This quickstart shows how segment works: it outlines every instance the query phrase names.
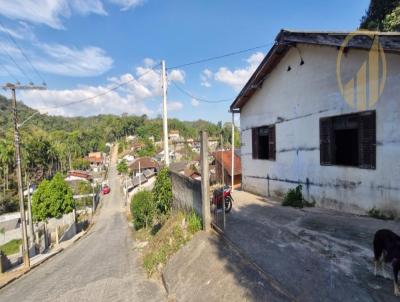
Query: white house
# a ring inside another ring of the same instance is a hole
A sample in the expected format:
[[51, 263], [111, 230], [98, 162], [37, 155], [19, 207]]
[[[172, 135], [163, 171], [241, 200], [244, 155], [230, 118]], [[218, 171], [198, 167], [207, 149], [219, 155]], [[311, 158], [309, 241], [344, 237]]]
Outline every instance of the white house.
[[400, 33], [373, 33], [367, 32], [355, 34], [328, 32], [297, 32], [282, 30], [278, 35], [275, 43], [230, 107], [231, 111], [240, 113], [242, 168], [242, 184], [244, 190], [267, 196], [282, 196], [289, 189], [301, 183], [305, 198], [323, 206], [361, 214], [374, 207], [384, 210], [400, 211]]

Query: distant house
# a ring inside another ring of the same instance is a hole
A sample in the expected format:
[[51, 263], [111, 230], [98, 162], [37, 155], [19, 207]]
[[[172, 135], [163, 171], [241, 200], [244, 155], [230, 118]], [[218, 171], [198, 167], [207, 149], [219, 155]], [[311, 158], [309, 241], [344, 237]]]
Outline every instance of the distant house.
[[129, 167], [130, 172], [132, 172], [134, 176], [140, 172], [141, 174], [145, 170], [150, 170], [156, 173], [159, 171], [160, 167], [159, 163], [155, 160], [149, 157], [140, 157], [142, 158], [137, 158]]
[[201, 173], [196, 169], [195, 169], [193, 165], [190, 165], [186, 167], [183, 172], [184, 175], [190, 178], [198, 180], [201, 180]]
[[282, 30], [278, 35], [272, 47], [231, 105], [231, 112], [240, 113], [242, 165], [242, 189], [262, 195], [282, 197], [289, 189], [302, 184], [305, 198], [322, 206], [357, 213], [364, 213], [373, 207], [400, 212], [400, 166], [399, 162], [400, 148], [400, 105], [399, 101], [400, 91], [399, 79], [400, 69], [400, 33], [360, 32], [355, 34], [332, 32], [301, 32]]
[[102, 153], [100, 152], [90, 152], [87, 157], [87, 159], [90, 163], [92, 165], [99, 166], [104, 164], [104, 157]]
[[[224, 176], [224, 183], [227, 185], [231, 185], [232, 165], [232, 150], [225, 150], [223, 151], [217, 151], [213, 153], [214, 158], [215, 172], [217, 182], [222, 180], [222, 173]], [[240, 186], [241, 182], [242, 175], [241, 168], [241, 158], [236, 152], [234, 155], [234, 186]]]
[[169, 140], [174, 141], [179, 141], [181, 139], [180, 135], [179, 130], [171, 130], [169, 133]]
[[66, 176], [65, 181], [69, 181], [67, 182], [73, 181], [77, 181], [75, 180], [81, 181], [85, 181], [89, 182], [93, 180], [93, 178], [91, 174], [85, 171], [76, 170], [72, 170], [67, 173], [67, 178]]

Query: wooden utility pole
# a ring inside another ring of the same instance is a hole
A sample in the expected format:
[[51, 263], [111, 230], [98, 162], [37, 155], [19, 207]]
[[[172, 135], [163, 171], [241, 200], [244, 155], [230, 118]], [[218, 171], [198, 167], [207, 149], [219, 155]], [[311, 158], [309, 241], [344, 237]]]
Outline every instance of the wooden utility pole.
[[2, 85], [3, 89], [7, 89], [11, 90], [12, 94], [13, 119], [14, 127], [15, 157], [16, 155], [16, 169], [18, 184], [18, 189], [19, 201], [21, 220], [21, 226], [23, 245], [22, 244], [23, 260], [25, 268], [30, 268], [29, 250], [26, 221], [25, 215], [23, 195], [22, 170], [21, 168], [20, 145], [19, 127], [23, 124], [19, 125], [18, 122], [17, 110], [16, 91], [17, 89], [26, 90], [35, 90], [39, 89], [42, 90], [46, 88], [42, 86], [26, 85], [13, 84], [9, 83], [3, 86]]
[[164, 151], [164, 155], [165, 165], [168, 166], [170, 161], [169, 156], [168, 136], [167, 105], [167, 81], [166, 72], [165, 61], [163, 60], [161, 61], [162, 69], [162, 79], [163, 99], [163, 123]]
[[209, 186], [209, 174], [208, 151], [208, 135], [206, 131], [201, 131], [201, 149], [200, 153], [201, 163], [201, 179], [202, 201], [202, 207], [203, 229], [208, 232], [211, 228], [211, 216], [210, 209]]

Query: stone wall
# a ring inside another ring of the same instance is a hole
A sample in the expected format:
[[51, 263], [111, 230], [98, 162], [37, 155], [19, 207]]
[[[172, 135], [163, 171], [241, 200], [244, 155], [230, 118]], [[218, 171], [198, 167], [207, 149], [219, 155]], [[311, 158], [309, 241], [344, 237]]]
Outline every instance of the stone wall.
[[172, 188], [173, 198], [173, 209], [181, 209], [186, 211], [195, 210], [198, 215], [202, 217], [202, 205], [201, 182], [185, 176], [177, 172], [171, 171]]

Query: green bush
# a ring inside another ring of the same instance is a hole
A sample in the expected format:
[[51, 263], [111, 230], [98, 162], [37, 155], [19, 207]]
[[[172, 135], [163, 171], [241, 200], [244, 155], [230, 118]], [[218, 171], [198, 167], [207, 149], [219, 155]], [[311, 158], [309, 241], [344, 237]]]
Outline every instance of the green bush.
[[302, 187], [303, 186], [299, 185], [297, 187], [293, 189], [289, 189], [287, 193], [285, 194], [284, 199], [282, 205], [285, 206], [289, 206], [299, 208], [307, 207], [311, 207], [315, 205], [315, 203], [312, 203], [305, 200], [302, 193]]
[[201, 230], [202, 228], [202, 222], [201, 218], [197, 215], [195, 211], [191, 211], [188, 215], [187, 213], [188, 229], [188, 231], [192, 234], [193, 234]]
[[131, 212], [135, 229], [140, 229], [144, 227], [147, 228], [151, 226], [153, 221], [154, 216], [156, 211], [154, 205], [152, 193], [148, 191], [140, 191], [133, 196], [131, 202]]
[[158, 215], [168, 214], [170, 210], [172, 203], [172, 184], [168, 168], [164, 168], [159, 171], [152, 191], [153, 195], [154, 202], [156, 206]]
[[120, 161], [117, 165], [117, 170], [119, 174], [126, 174], [128, 171], [128, 166], [126, 160], [124, 160]]
[[384, 220], [392, 220], [396, 217], [392, 213], [388, 214], [383, 213], [382, 211], [374, 207], [367, 212], [368, 216], [372, 217], [373, 218]]

